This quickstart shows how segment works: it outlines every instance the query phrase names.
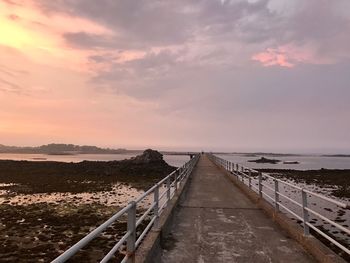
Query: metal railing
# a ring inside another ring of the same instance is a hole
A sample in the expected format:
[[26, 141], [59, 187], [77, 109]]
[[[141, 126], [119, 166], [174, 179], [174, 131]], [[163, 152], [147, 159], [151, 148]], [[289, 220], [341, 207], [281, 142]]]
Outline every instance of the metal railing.
[[[122, 245], [126, 243], [126, 251], [125, 256], [121, 262], [131, 262], [135, 251], [151, 228], [153, 227], [158, 227], [159, 216], [183, 182], [191, 173], [199, 158], [198, 154], [189, 161], [171, 173], [156, 184], [136, 199], [123, 208], [110, 218], [55, 259], [51, 262], [56, 263], [65, 262], [77, 253], [81, 249], [87, 245], [91, 241], [97, 237], [108, 227], [118, 220], [124, 215], [127, 215], [127, 231], [121, 238], [105, 256], [100, 262], [102, 263], [108, 262], [121, 247]], [[136, 215], [137, 205], [148, 198], [151, 195], [153, 195], [153, 201], [142, 215], [138, 219]], [[150, 221], [139, 236], [136, 235], [136, 230], [146, 218], [148, 216]]]
[[[312, 196], [323, 200], [337, 206], [345, 209], [349, 208], [349, 205], [322, 195], [300, 187], [267, 174], [224, 159], [212, 154], [207, 155], [213, 162], [222, 167], [242, 181], [245, 184], [252, 190], [259, 194], [260, 197], [263, 198], [274, 205], [276, 211], [281, 211], [281, 208], [289, 213], [302, 222], [305, 236], [310, 235], [310, 228], [349, 255], [350, 255], [350, 249], [341, 244], [329, 235], [314, 225], [310, 221], [310, 214], [324, 221], [350, 236], [350, 230], [312, 209], [307, 200]], [[281, 184], [292, 188], [300, 193], [300, 202], [289, 197], [280, 191]], [[287, 207], [290, 203], [300, 208], [302, 214], [297, 214], [291, 206]], [[274, 181], [272, 186], [264, 183], [263, 181], [266, 177]], [[281, 202], [281, 198], [288, 202]], [[268, 192], [273, 193], [269, 196]]]

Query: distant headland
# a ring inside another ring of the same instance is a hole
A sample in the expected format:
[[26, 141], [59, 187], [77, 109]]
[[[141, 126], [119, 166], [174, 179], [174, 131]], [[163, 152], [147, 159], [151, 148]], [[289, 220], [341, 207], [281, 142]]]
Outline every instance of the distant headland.
[[[145, 150], [141, 149], [132, 150], [123, 148], [111, 149], [113, 148], [101, 148], [96, 146], [86, 145], [65, 144], [61, 143], [51, 143], [46, 145], [36, 146], [27, 146], [23, 147], [17, 146], [7, 146], [0, 143], [0, 153], [15, 154], [35, 154], [58, 155], [66, 155], [89, 154], [140, 154]], [[165, 155], [193, 155], [195, 152], [181, 151], [158, 151]]]
[[80, 146], [81, 145], [68, 144], [53, 143], [49, 144], [35, 147], [26, 147], [10, 146], [0, 145], [0, 153], [11, 153], [34, 154], [40, 154], [59, 155], [63, 155], [86, 154], [111, 154], [132, 153], [138, 153], [143, 151], [135, 150], [129, 150], [121, 148], [117, 149], [104, 148], [100, 148], [96, 146], [90, 146], [86, 145]]

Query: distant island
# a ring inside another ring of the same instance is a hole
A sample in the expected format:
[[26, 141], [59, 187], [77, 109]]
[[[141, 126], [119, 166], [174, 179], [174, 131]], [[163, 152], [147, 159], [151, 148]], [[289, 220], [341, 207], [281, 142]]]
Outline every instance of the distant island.
[[331, 155], [323, 155], [321, 156], [328, 157], [350, 157], [350, 154], [335, 154]]
[[52, 143], [50, 144], [44, 145], [36, 147], [24, 147], [10, 146], [0, 145], [0, 153], [11, 153], [34, 154], [38, 154], [59, 155], [63, 155], [86, 154], [112, 154], [133, 153], [138, 153], [142, 151], [136, 150], [129, 150], [120, 148], [120, 149], [101, 148], [94, 146], [83, 145], [83, 146], [71, 144], [66, 144]]
[[297, 161], [284, 161], [283, 164], [299, 164], [299, 162]]
[[266, 156], [270, 156], [289, 157], [295, 157], [307, 155], [308, 154], [302, 154], [286, 153], [282, 153], [264, 152], [211, 152], [214, 154], [225, 154], [242, 155], [248, 157]]
[[273, 159], [269, 159], [264, 157], [259, 158], [261, 159], [252, 160], [248, 160], [248, 162], [263, 163], [276, 164], [280, 162], [280, 160]]

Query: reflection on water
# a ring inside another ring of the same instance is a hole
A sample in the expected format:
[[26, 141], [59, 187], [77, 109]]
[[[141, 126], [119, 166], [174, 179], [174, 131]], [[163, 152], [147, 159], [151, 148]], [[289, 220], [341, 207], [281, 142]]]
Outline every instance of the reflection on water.
[[[13, 205], [26, 205], [43, 202], [50, 204], [69, 203], [89, 204], [93, 203], [97, 203], [108, 206], [124, 206], [130, 201], [141, 195], [144, 191], [134, 188], [125, 184], [117, 184], [113, 186], [111, 191], [103, 191], [91, 193], [79, 193], [75, 194], [69, 193], [54, 193], [32, 194], [28, 195], [22, 194], [18, 195], [14, 195], [5, 190], [0, 190], [0, 204], [6, 203]], [[145, 199], [145, 204], [149, 203], [149, 199]], [[2, 183], [0, 186], [5, 186]]]
[[5, 160], [16, 160], [39, 161], [47, 161], [70, 162], [80, 162], [85, 160], [90, 161], [108, 161], [128, 159], [132, 157], [136, 156], [136, 154], [87, 154], [65, 155], [58, 155], [36, 154], [16, 154], [4, 153], [0, 153], [0, 159]]
[[[218, 156], [227, 160], [231, 161], [235, 163], [239, 163], [245, 166], [255, 169], [287, 169], [306, 170], [319, 169], [323, 168], [328, 169], [350, 169], [350, 157], [337, 157], [315, 156], [308, 155], [302, 156], [262, 156], [264, 155], [249, 156], [242, 154], [220, 154]], [[277, 159], [282, 161], [277, 164], [266, 164], [260, 163], [248, 162], [248, 160], [255, 160], [261, 157], [266, 157], [270, 159]], [[296, 161], [300, 164], [283, 164], [284, 161]]]

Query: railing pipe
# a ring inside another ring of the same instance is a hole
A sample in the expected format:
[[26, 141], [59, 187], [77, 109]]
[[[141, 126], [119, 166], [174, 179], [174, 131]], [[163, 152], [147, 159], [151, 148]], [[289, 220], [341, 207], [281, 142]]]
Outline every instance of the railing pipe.
[[131, 204], [129, 204], [121, 210], [104, 223], [98, 227], [74, 245], [71, 247], [58, 257], [51, 262], [54, 263], [61, 263], [66, 261], [74, 255], [82, 248], [86, 246], [89, 242], [95, 238], [101, 233], [116, 220], [131, 208]]
[[[303, 222], [304, 232], [305, 235], [310, 235], [310, 228], [340, 248], [346, 253], [350, 255], [350, 250], [325, 233], [309, 222], [309, 217], [311, 213], [342, 231], [346, 234], [350, 234], [350, 230], [331, 220], [308, 207], [308, 195], [316, 197], [329, 202], [342, 208], [348, 209], [350, 206], [344, 203], [300, 187], [272, 176], [266, 173], [262, 173], [254, 169], [247, 168], [241, 165], [232, 163], [232, 172], [239, 179], [240, 175], [245, 184], [243, 177], [248, 177], [248, 186], [252, 189], [256, 190], [261, 198], [268, 199], [274, 203], [276, 211], [280, 211], [280, 208], [282, 208], [295, 217]], [[281, 183], [301, 192], [301, 201], [300, 203], [283, 194], [279, 190]], [[280, 200], [280, 196], [281, 196], [292, 203], [302, 208], [302, 215], [300, 216], [295, 213], [292, 208], [288, 208], [287, 204], [283, 204]], [[258, 175], [258, 187], [252, 183], [252, 172], [257, 173]], [[273, 181], [275, 187], [270, 187], [270, 184], [262, 184], [263, 177]], [[219, 165], [224, 159], [211, 155], [211, 159]], [[272, 197], [263, 191], [263, 187], [270, 190], [274, 193], [274, 197]], [[248, 170], [249, 174], [244, 173]], [[239, 169], [241, 167], [241, 172]]]
[[303, 189], [304, 192], [310, 194], [319, 198], [327, 201], [333, 203], [338, 206], [346, 209], [346, 208], [350, 207], [344, 203], [337, 201], [317, 193], [315, 193], [309, 190], [305, 189]]
[[[193, 158], [182, 166], [171, 173], [145, 192], [134, 201], [131, 202], [105, 222], [98, 227], [58, 257], [51, 262], [56, 263], [61, 263], [66, 261], [76, 254], [81, 248], [85, 247], [88, 243], [99, 235], [108, 227], [121, 217], [123, 215], [127, 213], [127, 232], [113, 247], [102, 260], [101, 262], [107, 262], [125, 241], [127, 242], [126, 252], [127, 252], [122, 262], [133, 262], [135, 250], [137, 246], [152, 226], [159, 227], [159, 215], [160, 211], [159, 206], [159, 199], [160, 201], [159, 189], [165, 182], [167, 186], [165, 193], [167, 196], [167, 200], [162, 207], [168, 203], [171, 197], [171, 191], [172, 183], [171, 185], [172, 176], [174, 176], [174, 185], [175, 191], [178, 185], [192, 170], [198, 160], [199, 156], [198, 154], [195, 158]], [[136, 222], [136, 207], [137, 203], [145, 199], [145, 197], [153, 192], [154, 197], [154, 201], [142, 216]], [[145, 218], [152, 210], [153, 213], [153, 217], [136, 242], [136, 231], [137, 225], [140, 225]]]

